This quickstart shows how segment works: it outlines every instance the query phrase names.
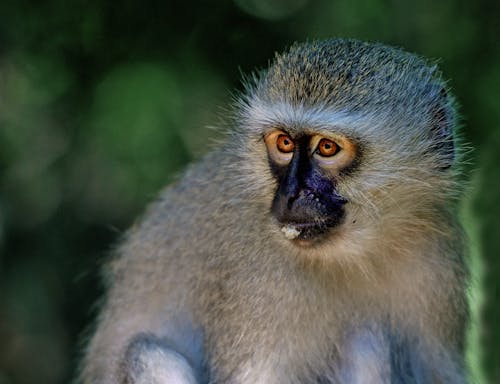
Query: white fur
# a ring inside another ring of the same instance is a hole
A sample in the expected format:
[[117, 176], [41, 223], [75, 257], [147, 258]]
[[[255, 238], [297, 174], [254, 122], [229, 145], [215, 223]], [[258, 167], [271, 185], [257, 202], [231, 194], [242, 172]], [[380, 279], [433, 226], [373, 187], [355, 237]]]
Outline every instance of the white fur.
[[366, 331], [357, 335], [351, 340], [349, 350], [346, 356], [349, 358], [343, 380], [343, 382], [354, 384], [377, 384], [390, 382], [390, 356], [389, 346], [380, 333]]
[[292, 226], [291, 225], [287, 225], [287, 226], [282, 227], [281, 232], [283, 232], [286, 238], [290, 240], [297, 238], [300, 234], [301, 232]]
[[139, 356], [139, 363], [142, 367], [141, 372], [138, 376], [134, 378], [134, 384], [196, 384], [197, 382], [193, 370], [185, 359], [180, 355], [175, 352], [158, 348], [147, 350]]
[[246, 105], [244, 109], [245, 118], [249, 128], [253, 130], [261, 131], [263, 127], [269, 127], [277, 124], [289, 127], [300, 126], [302, 130], [309, 127], [318, 133], [331, 133], [333, 126], [340, 133], [348, 134], [353, 131], [354, 126], [357, 131], [367, 132], [385, 124], [387, 120], [380, 113], [375, 116], [349, 111], [341, 111], [326, 107], [319, 106], [311, 107], [307, 107], [303, 105], [292, 105], [288, 103], [265, 103], [258, 99], [252, 99], [250, 104]]

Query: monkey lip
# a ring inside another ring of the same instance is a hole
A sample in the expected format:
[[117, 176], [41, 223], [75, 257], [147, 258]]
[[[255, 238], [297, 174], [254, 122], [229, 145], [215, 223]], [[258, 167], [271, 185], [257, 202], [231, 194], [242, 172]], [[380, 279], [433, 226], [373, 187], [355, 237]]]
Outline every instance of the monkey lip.
[[[313, 222], [293, 222], [281, 223], [285, 225], [282, 230], [288, 238], [292, 240], [310, 240], [318, 236], [325, 234], [328, 230], [329, 226], [327, 221], [318, 222], [317, 220]], [[287, 236], [288, 232], [289, 236]]]
[[325, 223], [321, 222], [320, 223], [316, 222], [289, 222], [291, 223], [287, 223], [287, 225], [294, 227], [299, 230], [303, 230], [308, 229], [315, 227], [324, 227], [325, 225]]

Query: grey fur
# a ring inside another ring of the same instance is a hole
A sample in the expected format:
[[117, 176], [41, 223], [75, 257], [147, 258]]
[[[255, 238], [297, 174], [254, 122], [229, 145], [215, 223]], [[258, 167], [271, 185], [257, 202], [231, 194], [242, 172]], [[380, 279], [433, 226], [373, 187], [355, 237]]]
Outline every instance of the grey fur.
[[[167, 188], [130, 231], [108, 266], [110, 288], [82, 367], [83, 383], [107, 384], [130, 383], [120, 378], [140, 375], [150, 356], [182, 357], [200, 383], [396, 383], [466, 383], [463, 360], [463, 333], [467, 314], [465, 293], [467, 274], [463, 261], [463, 237], [453, 209], [458, 189], [455, 179], [456, 147], [452, 134], [457, 122], [453, 101], [436, 67], [411, 54], [381, 45], [338, 39], [292, 46], [288, 52], [277, 56], [269, 70], [260, 74], [237, 103], [232, 130], [225, 143], [193, 166], [177, 182]], [[338, 132], [358, 142], [361, 154], [354, 170], [336, 176], [337, 189], [348, 201], [345, 221], [319, 242], [303, 247], [286, 238], [269, 212], [277, 184], [270, 170], [263, 135], [271, 127], [286, 128], [290, 132]]]

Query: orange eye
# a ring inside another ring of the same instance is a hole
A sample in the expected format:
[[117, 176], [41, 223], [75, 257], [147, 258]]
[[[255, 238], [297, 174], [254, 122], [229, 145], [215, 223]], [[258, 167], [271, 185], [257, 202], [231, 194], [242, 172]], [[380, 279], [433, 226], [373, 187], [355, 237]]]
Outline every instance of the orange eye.
[[339, 147], [336, 143], [331, 140], [323, 138], [319, 143], [316, 150], [318, 154], [324, 157], [330, 157], [334, 155], [338, 152], [340, 148]]
[[284, 132], [280, 130], [274, 130], [264, 135], [264, 140], [267, 147], [268, 154], [273, 161], [279, 165], [285, 165], [289, 164], [295, 154], [293, 152], [295, 147], [294, 143], [290, 136]]
[[277, 139], [276, 142], [276, 146], [279, 151], [283, 153], [289, 153], [293, 152], [294, 148], [294, 144], [292, 140], [288, 135], [284, 134], [280, 134]]

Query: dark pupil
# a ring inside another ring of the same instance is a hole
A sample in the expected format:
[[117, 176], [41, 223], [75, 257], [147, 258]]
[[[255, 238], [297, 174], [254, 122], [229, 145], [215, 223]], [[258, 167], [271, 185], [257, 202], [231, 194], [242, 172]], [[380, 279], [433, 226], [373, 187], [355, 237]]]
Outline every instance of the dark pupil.
[[284, 146], [288, 146], [289, 145], [289, 141], [286, 139], [285, 138], [283, 142]]
[[328, 150], [332, 147], [331, 146], [329, 143], [325, 143], [324, 146], [325, 149]]

